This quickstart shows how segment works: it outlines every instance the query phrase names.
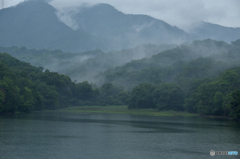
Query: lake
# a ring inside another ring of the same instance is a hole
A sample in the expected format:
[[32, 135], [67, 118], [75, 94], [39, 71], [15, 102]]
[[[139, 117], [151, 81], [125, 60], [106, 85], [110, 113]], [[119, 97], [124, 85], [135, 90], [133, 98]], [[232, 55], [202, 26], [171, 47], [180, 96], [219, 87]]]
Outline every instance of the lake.
[[126, 114], [80, 114], [52, 112], [36, 112], [38, 113], [8, 115], [0, 116], [0, 158], [3, 159], [92, 159], [169, 159], [192, 159], [221, 158], [240, 158], [240, 155], [234, 156], [210, 156], [210, 150], [221, 151], [238, 151], [240, 154], [240, 123], [235, 122], [222, 119], [213, 119], [198, 117], [163, 117], [141, 116]]

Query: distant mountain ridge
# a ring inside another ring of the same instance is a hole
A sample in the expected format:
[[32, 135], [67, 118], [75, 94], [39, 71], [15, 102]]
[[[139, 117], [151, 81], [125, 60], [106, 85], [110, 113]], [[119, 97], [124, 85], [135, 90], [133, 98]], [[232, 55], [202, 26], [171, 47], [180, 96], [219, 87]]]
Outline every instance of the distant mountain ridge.
[[19, 5], [1, 10], [0, 11], [0, 46], [13, 46], [33, 48], [42, 49], [61, 49], [65, 51], [71, 51], [75, 52], [93, 49], [94, 48], [103, 47], [103, 44], [100, 45], [101, 41], [89, 33], [78, 30], [79, 31], [75, 31], [59, 20], [55, 13], [56, 13], [56, 9], [50, 5], [44, 2], [38, 1], [27, 1], [19, 4]]
[[72, 19], [77, 22], [79, 29], [93, 34], [94, 35], [100, 37], [105, 37], [111, 41], [114, 40], [122, 48], [129, 47], [133, 46], [137, 44], [151, 43], [155, 44], [166, 43], [179, 43], [188, 40], [189, 38], [187, 33], [180, 29], [172, 26], [163, 21], [156, 19], [146, 15], [139, 15], [125, 14], [117, 10], [112, 6], [108, 4], [102, 4], [104, 3], [89, 7], [84, 7], [80, 9], [78, 13], [72, 16]]
[[206, 22], [201, 22], [199, 26], [195, 27], [192, 31], [192, 36], [194, 36], [199, 39], [205, 39], [209, 38], [215, 40], [221, 40], [229, 43], [238, 39], [240, 39], [240, 28], [236, 28], [226, 27], [219, 25]]
[[240, 28], [229, 28], [209, 23], [204, 23], [194, 30], [192, 34], [187, 33], [179, 28], [170, 25], [163, 21], [144, 15], [139, 15], [125, 14], [117, 10], [112, 6], [108, 4], [99, 4], [89, 7], [83, 6], [74, 14], [70, 17], [75, 21], [78, 26], [77, 31], [71, 28], [61, 21], [59, 19], [56, 14], [57, 10], [49, 4], [45, 2], [37, 0], [32, 0], [28, 1], [25, 1], [14, 7], [7, 8], [0, 10], [0, 46], [9, 47], [14, 46], [41, 49], [59, 49], [68, 52], [80, 52], [89, 50], [100, 49], [106, 51], [123, 49], [124, 48], [131, 48], [137, 45], [149, 43], [158, 44], [179, 44], [183, 42], [190, 41], [197, 39], [202, 39], [211, 38], [217, 40], [221, 40], [229, 42], [234, 41], [240, 38]]

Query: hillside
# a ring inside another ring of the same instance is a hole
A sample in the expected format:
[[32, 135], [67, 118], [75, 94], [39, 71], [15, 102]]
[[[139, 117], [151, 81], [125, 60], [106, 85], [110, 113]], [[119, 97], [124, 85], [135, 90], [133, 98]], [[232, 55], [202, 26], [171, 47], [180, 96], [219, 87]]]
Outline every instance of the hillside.
[[[239, 65], [240, 61], [240, 39], [230, 44], [220, 41], [209, 40], [195, 41], [192, 43], [179, 46], [173, 49], [167, 50], [143, 59], [132, 61], [122, 66], [119, 66], [101, 73], [101, 71], [98, 76], [94, 76], [94, 80], [99, 81], [99, 86], [92, 84], [90, 85], [87, 81], [79, 83], [71, 81], [70, 77], [46, 70], [44, 72], [42, 67], [34, 67], [27, 63], [22, 62], [5, 53], [0, 55], [0, 65], [1, 69], [0, 74], [0, 113], [6, 113], [18, 111], [23, 112], [46, 109], [55, 109], [69, 105], [118, 105], [127, 104], [129, 109], [150, 109], [184, 111], [206, 115], [227, 116], [236, 120], [240, 119], [239, 113], [240, 87], [240, 69]], [[91, 69], [99, 68], [99, 65], [89, 65], [88, 60], [95, 59], [92, 62], [101, 60], [97, 59], [108, 53], [102, 53], [99, 49], [92, 52], [88, 52], [94, 57], [88, 59], [86, 63], [83, 62], [78, 73], [82, 76], [93, 73]], [[4, 49], [14, 52], [14, 50], [26, 52], [29, 57], [42, 57], [46, 56], [61, 59], [65, 59], [68, 53], [59, 52], [55, 53], [49, 52], [38, 54], [36, 50], [20, 49], [13, 47]], [[76, 58], [76, 56], [83, 56], [88, 53], [82, 53], [81, 55], [71, 54], [72, 58]]]
[[235, 41], [240, 38], [240, 28], [234, 28], [221, 26], [216, 24], [212, 24], [207, 22], [203, 22], [191, 31], [192, 35], [193, 36], [194, 36], [198, 39], [205, 39], [209, 38], [215, 40], [221, 40], [230, 43], [233, 41]]
[[106, 52], [110, 51], [136, 47], [137, 45], [148, 44], [180, 44], [184, 42], [189, 42], [193, 40], [200, 39], [211, 38], [217, 40], [221, 40], [229, 42], [239, 39], [240, 32], [239, 28], [230, 28], [208, 23], [204, 23], [196, 28], [190, 33], [185, 33], [182, 29], [172, 26], [161, 20], [145, 15], [141, 15], [125, 14], [117, 10], [113, 6], [106, 4], [99, 4], [92, 6], [81, 6], [69, 15], [64, 15], [72, 20], [75, 25], [74, 29], [67, 25], [61, 19], [61, 13], [45, 1], [35, 0], [28, 0], [30, 1], [25, 1], [16, 6], [0, 10], [0, 46], [7, 47], [17, 46], [18, 47], [26, 47], [32, 49], [49, 49], [53, 50], [58, 49], [68, 52], [72, 52], [77, 53], [91, 50], [100, 49]]
[[116, 85], [131, 89], [136, 86], [142, 83], [148, 83], [155, 84], [163, 82], [173, 82], [182, 83], [180, 82], [190, 83], [191, 79], [217, 76], [221, 72], [230, 67], [239, 66], [239, 61], [240, 57], [239, 50], [239, 40], [230, 44], [220, 41], [216, 41], [208, 39], [208, 40], [199, 41], [195, 41], [191, 44], [185, 45], [181, 45], [178, 47], [171, 50], [167, 50], [148, 58], [137, 60], [132, 61], [122, 66], [117, 67], [106, 71], [101, 75], [103, 81], [112, 83]]
[[[23, 61], [30, 63], [35, 66], [41, 66], [46, 69], [70, 76], [74, 80], [79, 82], [88, 81], [100, 86], [105, 83], [112, 83], [130, 90], [134, 87], [142, 83], [174, 82], [178, 78], [186, 76], [186, 78], [194, 77], [214, 77], [222, 71], [229, 67], [238, 66], [238, 40], [230, 44], [221, 41], [209, 40], [197, 41], [191, 43], [177, 46], [173, 45], [156, 45], [152, 44], [144, 45], [140, 45], [131, 49], [126, 49], [119, 51], [104, 52], [100, 50], [96, 50], [79, 53], [66, 53], [59, 50], [52, 51], [50, 50], [37, 50], [24, 48], [10, 47], [0, 47], [0, 52], [5, 52]], [[198, 69], [199, 72], [194, 73], [194, 69]]]
[[[121, 98], [121, 94], [122, 88], [116, 87], [112, 85], [105, 84], [100, 87], [92, 86], [86, 81], [80, 83], [74, 82], [67, 76], [46, 70], [44, 71], [42, 67], [36, 67], [32, 66], [28, 63], [20, 61], [5, 53], [0, 53], [0, 114], [4, 113], [27, 112], [45, 110], [50, 110], [72, 106], [89, 105], [120, 105], [125, 104], [126, 101]], [[112, 99], [110, 101], [109, 96], [111, 95]]]
[[44, 49], [40, 50], [14, 47], [0, 47], [0, 52], [5, 52], [23, 61], [30, 63], [35, 66], [41, 66], [47, 69], [70, 76], [73, 80], [82, 81], [86, 81], [93, 82], [97, 84], [104, 84], [98, 79], [95, 78], [100, 72], [114, 67], [123, 65], [133, 60], [147, 57], [151, 57], [152, 55], [157, 54], [162, 51], [171, 49], [177, 46], [173, 45], [159, 45], [149, 44], [147, 45], [140, 45], [134, 48], [130, 49], [126, 49], [119, 51], [104, 52], [100, 50], [96, 50], [88, 51], [80, 53], [67, 53], [60, 50], [53, 50], [55, 51]]
[[80, 30], [76, 31], [73, 30], [65, 24], [60, 21], [56, 15], [56, 10], [50, 5], [42, 1], [25, 1], [16, 6], [0, 10], [0, 46], [13, 46], [33, 48], [42, 49], [61, 49], [67, 51], [77, 52], [85, 50], [89, 50], [100, 47], [105, 48], [101, 43], [101, 41], [89, 33]]
[[113, 44], [113, 48], [121, 49], [128, 47], [132, 47], [138, 44], [150, 43], [155, 44], [160, 44], [164, 43], [177, 44], [189, 40], [188, 34], [182, 30], [176, 27], [170, 25], [163, 21], [144, 15], [139, 15], [125, 14], [117, 10], [113, 6], [106, 4], [97, 4], [97, 5], [79, 8], [79, 10], [76, 14], [72, 15], [72, 19], [76, 22], [78, 29], [91, 33], [96, 36], [100, 37], [104, 37], [114, 42]]

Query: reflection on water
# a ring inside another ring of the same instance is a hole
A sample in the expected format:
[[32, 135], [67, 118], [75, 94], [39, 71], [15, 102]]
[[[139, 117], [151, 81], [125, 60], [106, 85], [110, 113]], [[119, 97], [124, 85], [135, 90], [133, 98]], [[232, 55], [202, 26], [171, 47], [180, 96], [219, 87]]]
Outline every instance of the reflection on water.
[[[42, 113], [25, 114], [0, 117], [0, 146], [1, 158], [6, 159], [15, 158], [24, 159], [28, 158], [35, 159], [72, 159], [87, 158], [106, 159], [110, 158], [117, 159], [127, 159], [176, 158], [184, 159], [191, 158], [212, 158], [210, 155], [210, 150], [221, 151], [240, 151], [240, 124], [235, 122], [218, 119], [211, 119], [192, 117], [156, 117], [129, 115], [109, 114], [80, 114], [58, 113]], [[240, 158], [240, 155], [236, 156], [231, 156], [231, 158]], [[214, 156], [218, 158], [226, 158], [226, 156]]]

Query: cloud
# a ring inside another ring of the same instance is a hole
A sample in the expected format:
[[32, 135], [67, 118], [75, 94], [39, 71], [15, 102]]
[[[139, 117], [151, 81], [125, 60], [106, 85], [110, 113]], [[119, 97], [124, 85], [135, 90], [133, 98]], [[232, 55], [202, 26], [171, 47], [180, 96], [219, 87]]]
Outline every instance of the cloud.
[[[6, 8], [7, 7], [13, 6], [19, 4], [20, 2], [23, 2], [24, 0], [4, 0], [4, 6]], [[2, 6], [0, 7], [1, 8]], [[1, 4], [2, 5], [2, 4]]]
[[[239, 8], [240, 4], [240, 0], [159, 0], [130, 0], [126, 1], [120, 0], [80, 0], [52, 0], [50, 4], [63, 12], [68, 13], [72, 11], [83, 4], [86, 5], [86, 4], [91, 5], [99, 3], [107, 3], [113, 5], [117, 9], [125, 13], [130, 14], [144, 14], [149, 15], [155, 18], [160, 19], [172, 25], [183, 29], [188, 30], [196, 25], [201, 21], [205, 21], [230, 27], [240, 27], [240, 10]], [[14, 5], [22, 1], [20, 0], [12, 0], [4, 2], [6, 3]], [[74, 8], [73, 10], [69, 8]]]
[[207, 16], [204, 20], [212, 23], [219, 24], [224, 26], [233, 27], [240, 27], [240, 20], [239, 22], [240, 15], [240, 11], [239, 7], [240, 5], [240, 1], [238, 0], [211, 0], [209, 3], [209, 0], [203, 0], [205, 4], [205, 7], [208, 12]]

